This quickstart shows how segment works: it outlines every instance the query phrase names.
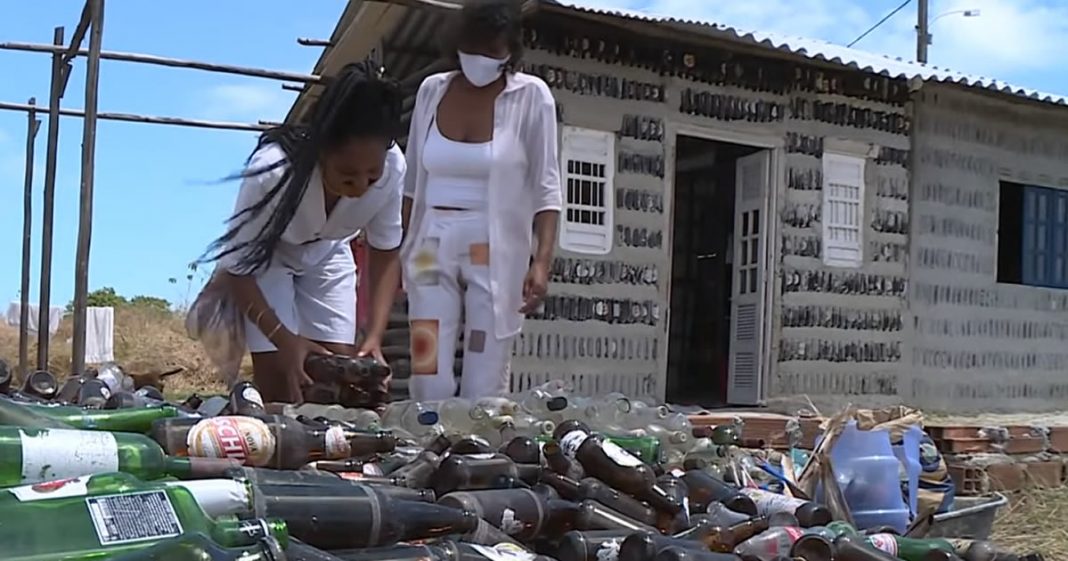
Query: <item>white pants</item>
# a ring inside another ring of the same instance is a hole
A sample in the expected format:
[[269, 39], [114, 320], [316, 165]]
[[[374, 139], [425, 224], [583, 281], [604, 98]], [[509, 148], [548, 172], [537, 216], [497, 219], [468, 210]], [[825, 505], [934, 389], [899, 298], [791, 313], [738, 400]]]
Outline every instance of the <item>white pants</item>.
[[[356, 270], [350, 243], [338, 241], [320, 257], [316, 255], [315, 261], [303, 264], [303, 271], [298, 274], [286, 267], [272, 266], [257, 274], [256, 281], [266, 300], [286, 329], [308, 339], [331, 343], [354, 344], [356, 336]], [[246, 337], [249, 351], [253, 353], [277, 351], [275, 347], [251, 320], [246, 319]], [[274, 329], [269, 324], [265, 328]]]
[[512, 336], [503, 340], [495, 337], [493, 303], [490, 291], [488, 221], [484, 211], [441, 210], [430, 208], [427, 212], [417, 244], [404, 266], [408, 299], [411, 343], [411, 375], [409, 390], [412, 399], [421, 401], [446, 399], [457, 394], [454, 373], [455, 354], [461, 322], [465, 330], [460, 397], [470, 398], [501, 395], [508, 392]]

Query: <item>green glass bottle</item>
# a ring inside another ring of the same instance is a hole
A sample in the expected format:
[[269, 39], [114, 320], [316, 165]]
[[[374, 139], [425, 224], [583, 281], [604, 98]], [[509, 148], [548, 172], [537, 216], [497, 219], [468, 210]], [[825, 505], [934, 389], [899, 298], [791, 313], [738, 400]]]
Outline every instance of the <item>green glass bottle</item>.
[[124, 471], [144, 480], [150, 480], [170, 476], [182, 479], [212, 476], [240, 464], [224, 459], [167, 457], [157, 443], [143, 434], [65, 429], [39, 429], [20, 427], [0, 427], [0, 487], [47, 481], [90, 474]]
[[68, 425], [58, 420], [36, 411], [28, 407], [23, 403], [17, 402], [6, 397], [0, 397], [0, 425], [21, 426], [39, 428], [68, 428]]
[[935, 538], [923, 539], [908, 538], [889, 534], [872, 534], [865, 537], [865, 541], [870, 546], [895, 556], [905, 561], [924, 561], [925, 556], [932, 550], [939, 550], [955, 554], [956, 550], [949, 540]]
[[286, 557], [278, 540], [271, 537], [263, 538], [258, 544], [236, 548], [226, 548], [217, 544], [204, 534], [194, 533], [163, 541], [144, 549], [109, 558], [109, 561], [274, 561], [285, 561]]
[[227, 547], [251, 546], [264, 537], [273, 536], [285, 547], [288, 543], [288, 531], [284, 521], [273, 519], [238, 520], [234, 517], [221, 517], [213, 521], [202, 509], [190, 491], [178, 485], [153, 488], [90, 496], [77, 496], [37, 500], [7, 502], [0, 506], [0, 541], [5, 561], [39, 561], [60, 559], [74, 561], [108, 558], [119, 553], [146, 548], [161, 540], [197, 532], [209, 535], [215, 543]]
[[24, 407], [31, 409], [36, 413], [58, 420], [75, 429], [126, 432], [147, 433], [151, 428], [154, 421], [163, 418], [179, 417], [179, 411], [175, 406], [166, 405], [155, 407], [109, 410], [89, 410], [74, 406], [54, 406], [35, 404], [29, 404]]
[[[607, 436], [606, 440], [614, 443], [618, 446], [624, 449], [647, 464], [655, 464], [659, 462], [661, 453], [660, 442], [657, 438], [653, 437], [617, 436]], [[541, 445], [553, 439], [552, 435], [538, 435], [534, 440]]]

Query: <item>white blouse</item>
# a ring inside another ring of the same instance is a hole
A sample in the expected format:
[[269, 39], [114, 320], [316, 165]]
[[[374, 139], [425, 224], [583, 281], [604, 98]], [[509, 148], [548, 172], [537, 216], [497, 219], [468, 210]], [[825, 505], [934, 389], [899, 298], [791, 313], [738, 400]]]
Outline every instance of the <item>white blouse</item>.
[[[495, 101], [493, 137], [491, 142], [492, 158], [488, 195], [490, 284], [495, 314], [495, 335], [502, 339], [519, 333], [522, 325], [522, 287], [533, 250], [533, 217], [537, 212], [561, 209], [562, 201], [558, 155], [558, 136], [555, 100], [549, 88], [540, 78], [524, 73], [507, 74], [505, 88]], [[405, 178], [404, 195], [413, 199], [409, 231], [401, 250], [401, 256], [405, 263], [413, 250], [421, 243], [423, 218], [426, 212], [426, 193], [427, 173], [423, 163], [422, 153], [439, 104], [451, 80], [460, 73], [454, 71], [429, 76], [420, 85], [411, 118], [407, 155], [412, 165]]]
[[[349, 243], [361, 230], [365, 230], [369, 246], [384, 250], [397, 249], [403, 237], [401, 217], [402, 188], [406, 167], [404, 153], [395, 145], [388, 151], [382, 176], [363, 196], [356, 198], [341, 197], [328, 217], [326, 213], [321, 173], [317, 165], [309, 181], [307, 189], [275, 250], [270, 267], [284, 267], [296, 273], [323, 260], [339, 244]], [[235, 214], [256, 204], [278, 183], [285, 170], [284, 165], [243, 181], [235, 206]], [[243, 226], [227, 247], [233, 247], [254, 238], [255, 234], [264, 228], [271, 213], [278, 203], [280, 192], [257, 216]], [[264, 168], [285, 158], [284, 151], [275, 143], [259, 149], [249, 161], [248, 169]], [[233, 273], [240, 274], [237, 263], [242, 250], [238, 250], [220, 259], [220, 266]], [[229, 228], [248, 218], [247, 214], [227, 222]]]

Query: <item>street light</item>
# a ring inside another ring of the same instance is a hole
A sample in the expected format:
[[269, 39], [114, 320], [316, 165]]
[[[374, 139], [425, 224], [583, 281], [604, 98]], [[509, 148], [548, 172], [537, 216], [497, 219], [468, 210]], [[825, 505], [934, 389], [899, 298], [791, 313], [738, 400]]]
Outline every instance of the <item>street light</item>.
[[[982, 14], [980, 9], [962, 9], [960, 10], [953, 10], [942, 13], [933, 18], [927, 26], [930, 27], [941, 18], [952, 15], [960, 15], [964, 17], [978, 17]], [[927, 44], [931, 45], [933, 41], [933, 34], [927, 32]]]

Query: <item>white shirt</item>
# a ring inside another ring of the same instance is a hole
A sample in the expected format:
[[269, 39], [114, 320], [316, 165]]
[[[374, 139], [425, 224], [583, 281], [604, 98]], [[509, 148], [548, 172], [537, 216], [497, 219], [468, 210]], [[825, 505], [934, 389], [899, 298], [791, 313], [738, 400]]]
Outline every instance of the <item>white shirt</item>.
[[[537, 212], [561, 209], [562, 200], [558, 159], [558, 138], [555, 101], [549, 88], [540, 78], [522, 73], [508, 74], [505, 88], [495, 101], [493, 137], [491, 142], [492, 158], [488, 195], [490, 288], [493, 298], [496, 337], [508, 338], [521, 330], [523, 316], [518, 311], [522, 305], [522, 287], [533, 249], [533, 217]], [[413, 249], [421, 243], [423, 218], [426, 212], [426, 170], [422, 163], [422, 152], [439, 105], [448, 85], [458, 72], [454, 71], [429, 76], [421, 83], [412, 114], [407, 153], [412, 166], [405, 178], [404, 195], [413, 199], [409, 233], [401, 250], [402, 262], [406, 262]]]
[[[298, 274], [306, 267], [319, 263], [339, 244], [351, 242], [361, 230], [365, 230], [369, 246], [383, 250], [397, 249], [403, 237], [401, 217], [402, 188], [406, 167], [404, 155], [396, 145], [388, 150], [381, 178], [373, 184], [365, 194], [357, 198], [341, 197], [327, 218], [320, 168], [316, 167], [296, 211], [283, 233], [275, 249], [270, 267], [282, 266]], [[235, 214], [256, 204], [279, 182], [286, 169], [284, 165], [243, 181], [235, 207]], [[252, 239], [266, 224], [282, 193], [280, 192], [256, 216], [242, 227], [227, 247], [232, 247]], [[247, 169], [262, 169], [285, 158], [284, 151], [276, 144], [270, 144], [257, 151], [250, 160]], [[237, 264], [242, 249], [220, 258], [220, 266], [233, 273], [240, 274]], [[248, 219], [246, 214], [227, 224], [228, 229]]]

